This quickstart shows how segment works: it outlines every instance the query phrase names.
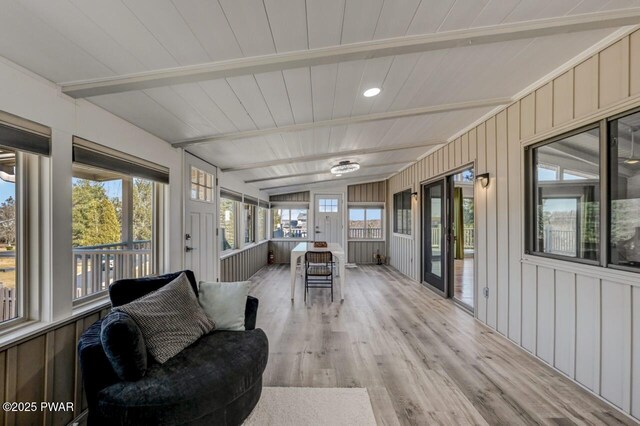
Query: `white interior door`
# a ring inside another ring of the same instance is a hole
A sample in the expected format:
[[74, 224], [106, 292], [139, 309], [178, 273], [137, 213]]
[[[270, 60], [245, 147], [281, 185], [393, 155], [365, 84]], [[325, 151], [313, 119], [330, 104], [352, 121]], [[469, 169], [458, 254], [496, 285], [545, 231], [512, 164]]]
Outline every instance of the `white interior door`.
[[314, 241], [325, 241], [329, 243], [335, 243], [342, 244], [342, 194], [315, 194], [315, 203], [314, 216], [315, 228]]
[[185, 268], [193, 270], [197, 280], [208, 281], [216, 281], [218, 264], [216, 238], [217, 217], [216, 184], [216, 167], [209, 164], [185, 152], [185, 233], [184, 238]]

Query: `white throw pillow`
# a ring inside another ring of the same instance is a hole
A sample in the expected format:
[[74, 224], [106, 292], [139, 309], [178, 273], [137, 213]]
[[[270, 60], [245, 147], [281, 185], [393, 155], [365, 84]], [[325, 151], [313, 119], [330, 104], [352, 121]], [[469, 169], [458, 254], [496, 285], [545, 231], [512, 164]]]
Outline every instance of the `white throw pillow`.
[[199, 284], [199, 303], [205, 312], [215, 323], [217, 330], [244, 331], [245, 312], [246, 302], [250, 287], [249, 281], [241, 282], [207, 282], [201, 281]]

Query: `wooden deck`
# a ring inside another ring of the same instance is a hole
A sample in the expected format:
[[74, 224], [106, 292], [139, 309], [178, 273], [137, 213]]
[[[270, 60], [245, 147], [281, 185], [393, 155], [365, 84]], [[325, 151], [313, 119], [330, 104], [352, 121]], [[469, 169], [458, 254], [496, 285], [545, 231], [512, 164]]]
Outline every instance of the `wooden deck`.
[[476, 424], [635, 424], [634, 422], [483, 325], [449, 300], [445, 300], [386, 266], [362, 266], [349, 271], [344, 303], [330, 303], [327, 290], [313, 290], [306, 305], [303, 301], [302, 285], [298, 280], [295, 304], [290, 302], [288, 266], [274, 265], [260, 270], [252, 279], [252, 294], [260, 299], [258, 326], [264, 329], [270, 340], [270, 358], [264, 377], [264, 386], [351, 387], [366, 387], [371, 397], [374, 412], [379, 424], [449, 424], [453, 425]]

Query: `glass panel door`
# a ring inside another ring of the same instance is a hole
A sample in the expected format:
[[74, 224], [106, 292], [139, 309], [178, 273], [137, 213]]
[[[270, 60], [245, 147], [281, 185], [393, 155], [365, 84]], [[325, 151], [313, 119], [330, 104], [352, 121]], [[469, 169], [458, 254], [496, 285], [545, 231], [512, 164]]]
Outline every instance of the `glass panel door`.
[[428, 185], [424, 186], [423, 191], [424, 233], [424, 244], [423, 281], [446, 296], [445, 273], [446, 235], [447, 229], [445, 219], [445, 181], [442, 180]]

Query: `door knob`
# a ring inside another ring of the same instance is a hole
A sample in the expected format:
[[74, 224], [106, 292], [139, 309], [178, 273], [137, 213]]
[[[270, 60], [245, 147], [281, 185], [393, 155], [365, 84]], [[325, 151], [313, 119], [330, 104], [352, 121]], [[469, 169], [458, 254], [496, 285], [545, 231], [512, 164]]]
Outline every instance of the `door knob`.
[[196, 249], [196, 248], [188, 246], [185, 246], [185, 250], [186, 252], [190, 252]]

